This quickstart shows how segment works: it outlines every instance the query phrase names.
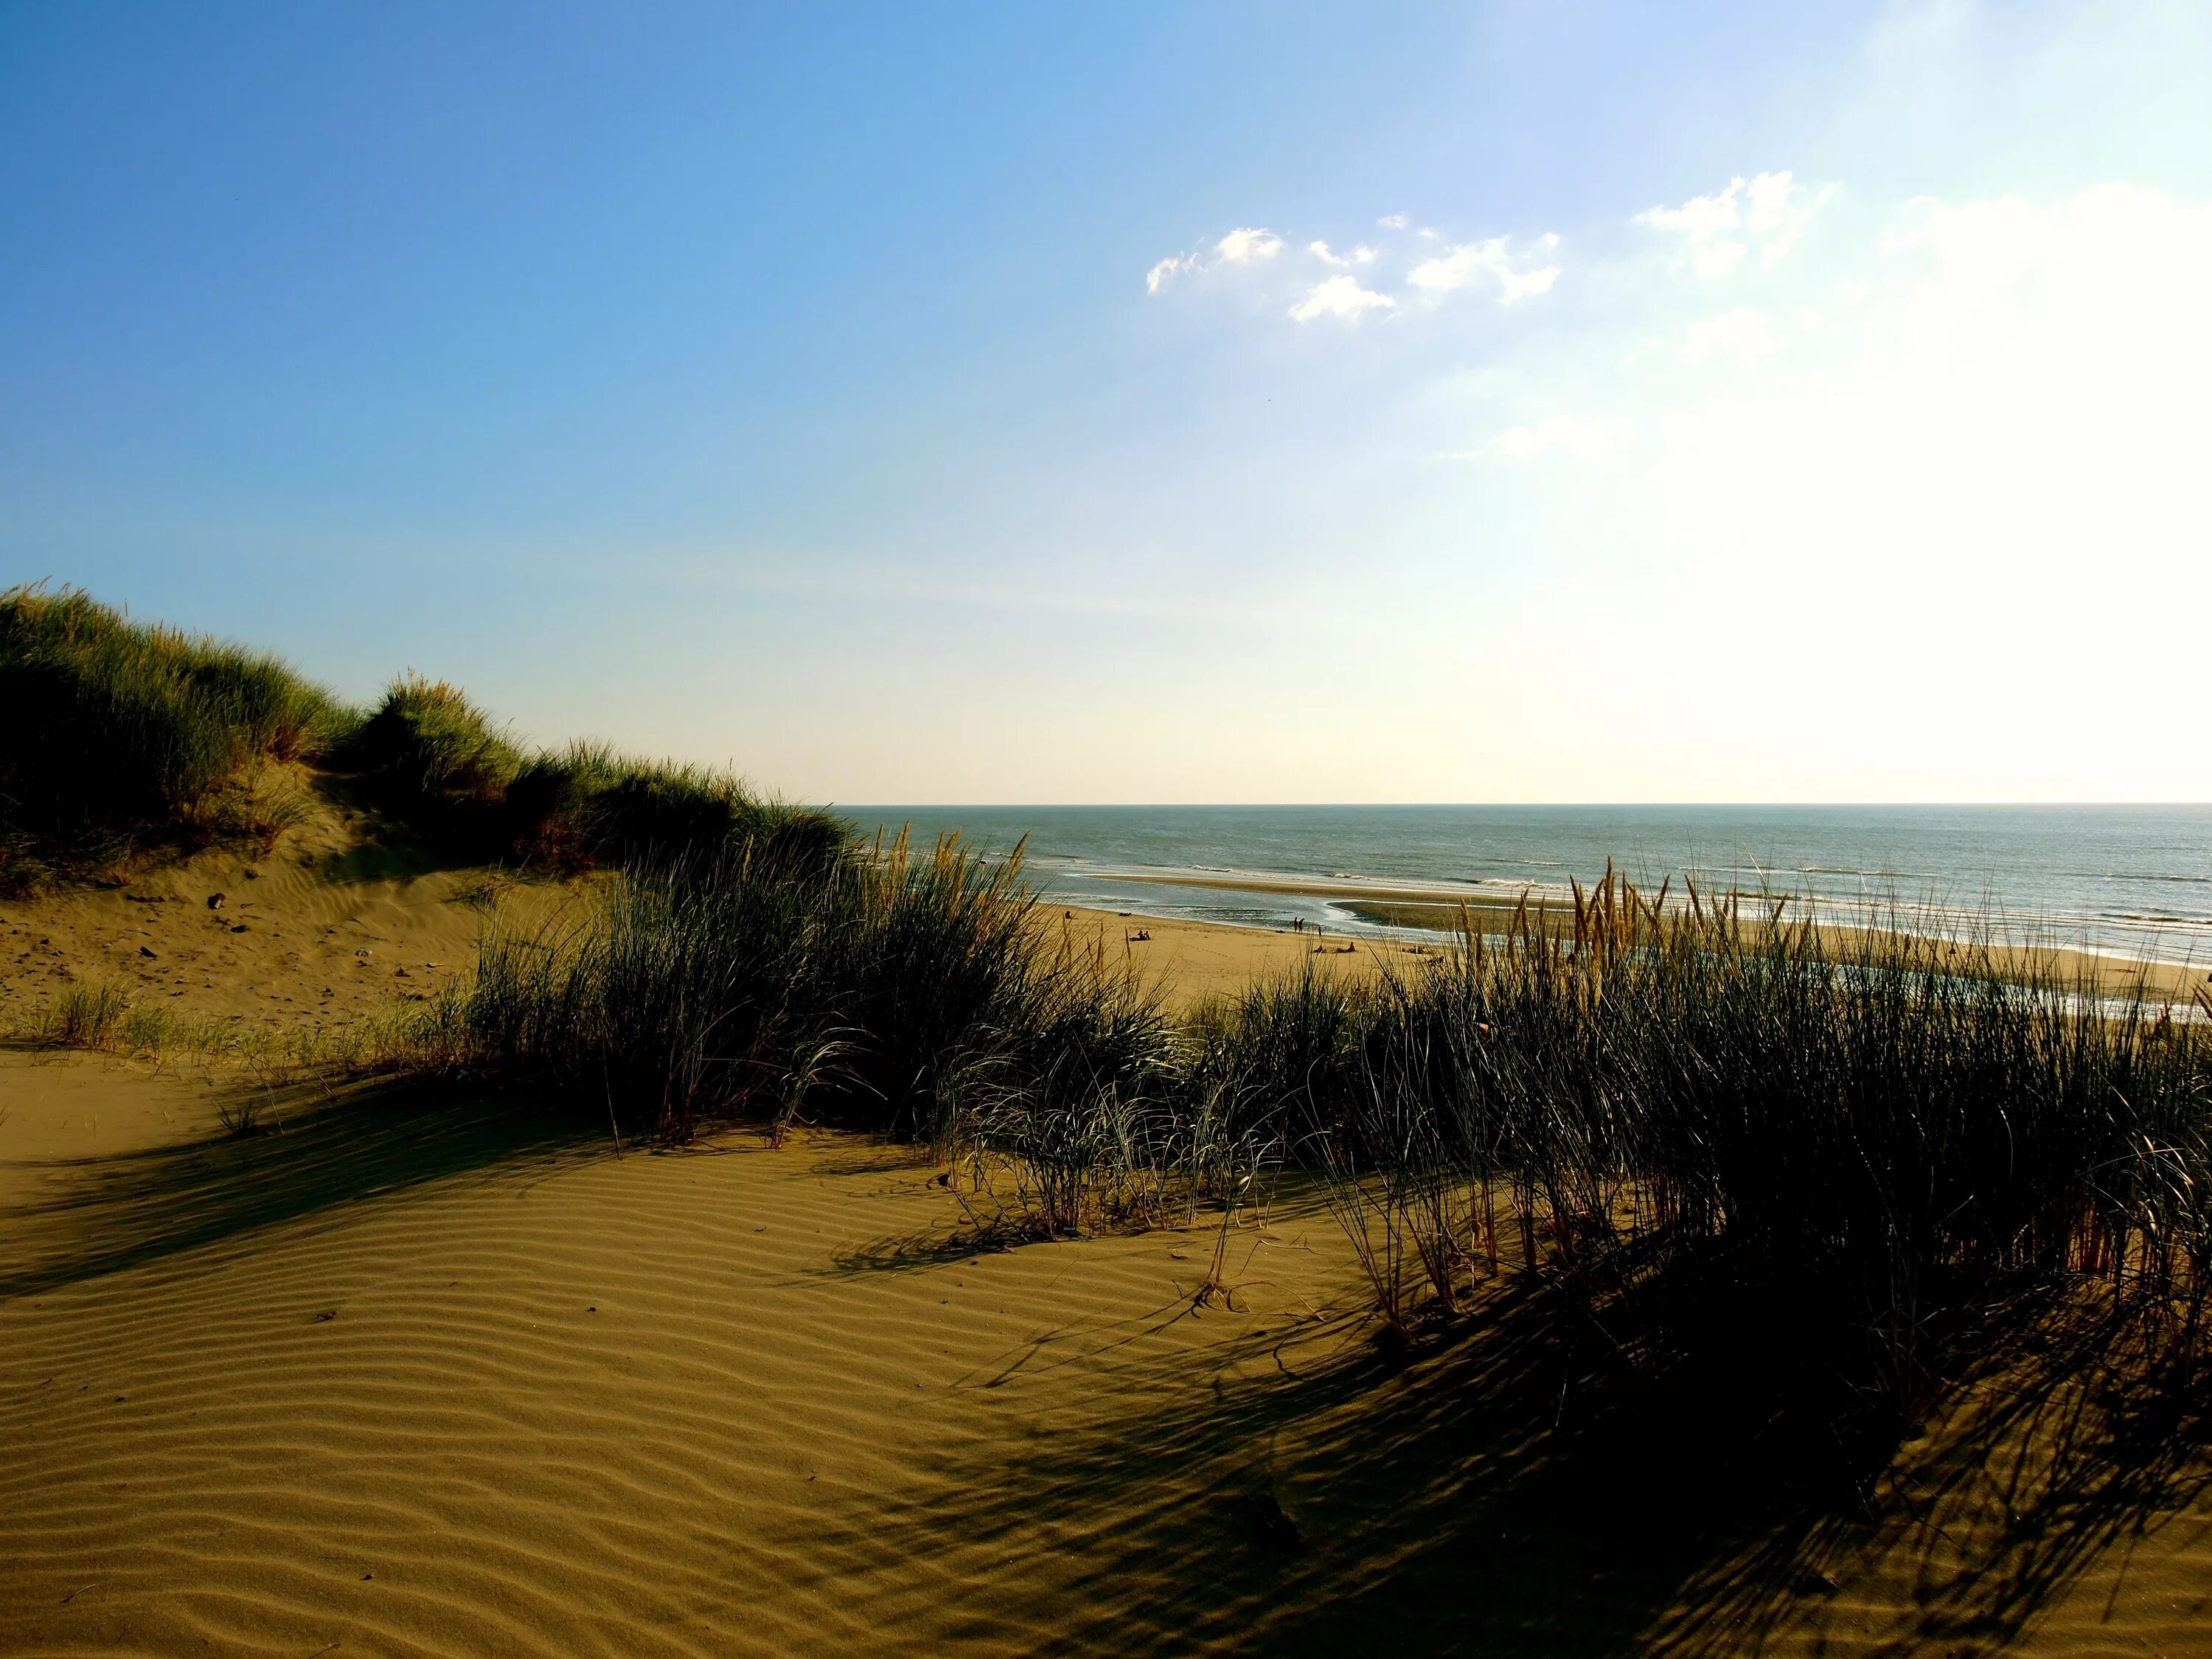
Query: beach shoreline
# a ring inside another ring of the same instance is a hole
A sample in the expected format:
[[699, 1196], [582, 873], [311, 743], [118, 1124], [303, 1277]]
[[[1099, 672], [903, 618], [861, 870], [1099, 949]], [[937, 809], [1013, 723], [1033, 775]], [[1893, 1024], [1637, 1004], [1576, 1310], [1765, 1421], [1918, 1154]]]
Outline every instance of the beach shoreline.
[[[1402, 922], [1391, 932], [1293, 928], [1053, 904], [1045, 905], [1098, 930], [1100, 938], [1170, 982], [1170, 1001], [1184, 1006], [1238, 991], [1297, 969], [1304, 963], [1372, 975], [1388, 964], [1400, 972], [1451, 950], [1461, 924], [1457, 904], [1420, 939], [1406, 937]], [[2126, 995], [2139, 983], [2149, 1000], [2185, 1006], [2212, 987], [2206, 964], [2131, 958], [2074, 946], [1997, 939], [1987, 943], [1987, 959], [2002, 971], [2070, 981], [2097, 996]], [[1466, 907], [1486, 936], [1501, 934], [1519, 907], [1517, 902]], [[1869, 929], [1824, 922], [1822, 932], [1844, 945], [1867, 934]], [[1241, 886], [1234, 890], [1314, 892], [1285, 878], [1275, 886]], [[1555, 901], [1543, 912], [1552, 927], [1571, 927]], [[1377, 899], [1376, 908], [1422, 902]], [[1256, 884], [1267, 878], [1235, 878]]]

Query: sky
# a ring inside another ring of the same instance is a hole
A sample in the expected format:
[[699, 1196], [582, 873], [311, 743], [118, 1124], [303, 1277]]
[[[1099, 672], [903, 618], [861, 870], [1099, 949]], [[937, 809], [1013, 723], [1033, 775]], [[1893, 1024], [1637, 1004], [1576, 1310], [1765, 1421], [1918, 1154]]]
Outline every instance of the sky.
[[531, 741], [594, 735], [639, 751], [732, 765], [769, 791], [828, 803], [2200, 800], [2212, 787], [2212, 6], [2186, 3], [1583, 4], [1485, 5], [10, 7], [0, 11], [0, 580], [76, 584], [139, 615], [267, 646], [356, 698], [408, 668], [458, 682]]

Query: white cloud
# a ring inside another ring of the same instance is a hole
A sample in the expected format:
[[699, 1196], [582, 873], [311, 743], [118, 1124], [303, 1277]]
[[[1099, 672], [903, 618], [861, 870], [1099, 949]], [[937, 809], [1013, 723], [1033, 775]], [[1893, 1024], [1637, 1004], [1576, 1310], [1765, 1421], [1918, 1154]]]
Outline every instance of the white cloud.
[[1410, 220], [1407, 215], [1400, 213], [1380, 217], [1376, 222], [1379, 228], [1401, 230], [1409, 227]]
[[[1557, 234], [1546, 234], [1515, 250], [1509, 239], [1502, 236], [1456, 246], [1415, 264], [1405, 279], [1419, 295], [1433, 300], [1473, 283], [1494, 283], [1498, 303], [1508, 305], [1549, 291], [1560, 274], [1560, 266], [1547, 260], [1560, 242]], [[1293, 319], [1304, 323], [1327, 315], [1352, 319], [1371, 311], [1396, 307], [1405, 295], [1388, 293], [1383, 283], [1349, 274], [1382, 268], [1383, 255], [1375, 247], [1363, 243], [1341, 252], [1323, 240], [1304, 243], [1304, 252], [1323, 266], [1345, 274], [1303, 288], [1287, 310]], [[1172, 280], [1238, 270], [1252, 272], [1276, 259], [1288, 246], [1284, 238], [1264, 228], [1243, 227], [1221, 236], [1208, 250], [1180, 253], [1158, 260], [1146, 274], [1146, 291], [1157, 296]], [[1274, 281], [1285, 285], [1294, 279], [1287, 270]], [[1424, 228], [1419, 234], [1435, 239], [1438, 233]], [[1283, 287], [1275, 293], [1290, 299]]]
[[1146, 282], [1147, 294], [1158, 295], [1170, 280], [1185, 274], [1198, 274], [1224, 265], [1255, 265], [1275, 258], [1286, 246], [1283, 239], [1264, 228], [1245, 227], [1231, 231], [1214, 244], [1211, 259], [1198, 252], [1181, 253], [1159, 259], [1147, 272]]
[[1221, 263], [1241, 264], [1271, 259], [1281, 252], [1285, 245], [1282, 239], [1265, 228], [1243, 228], [1231, 231], [1219, 240], [1215, 247], [1216, 257]]
[[1304, 324], [1325, 315], [1355, 319], [1370, 310], [1392, 307], [1396, 302], [1388, 295], [1363, 288], [1354, 276], [1341, 275], [1327, 279], [1313, 288], [1289, 312], [1293, 319]]
[[1340, 255], [1334, 252], [1326, 241], [1316, 240], [1309, 244], [1309, 252], [1325, 264], [1335, 267], [1359, 266], [1372, 264], [1377, 257], [1376, 249], [1364, 245], [1354, 247], [1348, 253]]
[[1194, 255], [1176, 255], [1161, 259], [1148, 271], [1146, 281], [1147, 293], [1158, 294], [1164, 283], [1180, 273], [1194, 268], [1197, 262]]
[[1816, 190], [1796, 183], [1789, 170], [1734, 178], [1724, 190], [1712, 195], [1696, 197], [1674, 208], [1655, 207], [1636, 216], [1634, 222], [1680, 239], [1697, 276], [1711, 278], [1733, 274], [1753, 247], [1757, 248], [1762, 265], [1771, 265], [1790, 252], [1817, 211], [1832, 197], [1838, 186], [1832, 182]]
[[[1498, 237], [1454, 247], [1447, 254], [1425, 261], [1414, 268], [1407, 279], [1413, 286], [1437, 295], [1457, 289], [1482, 276], [1494, 276], [1500, 284], [1499, 302], [1508, 304], [1525, 296], [1547, 292], [1560, 274], [1558, 265], [1547, 265], [1525, 270], [1516, 270], [1506, 238]], [[1534, 245], [1539, 253], [1547, 253], [1558, 246], [1558, 236], [1547, 234]]]
[[1691, 324], [1684, 332], [1683, 357], [1691, 364], [1702, 364], [1720, 356], [1749, 362], [1771, 355], [1778, 347], [1771, 322], [1763, 313], [1747, 307], [1738, 307], [1716, 317]]
[[1509, 270], [1498, 271], [1501, 285], [1500, 304], [1510, 304], [1522, 298], [1549, 292], [1560, 273], [1560, 268], [1554, 264], [1524, 272], [1515, 272]]
[[1790, 171], [1757, 174], [1747, 186], [1746, 228], [1759, 247], [1762, 263], [1771, 264], [1786, 254], [1797, 241], [1814, 214], [1832, 198], [1838, 186], [1832, 181], [1814, 191], [1795, 184]]

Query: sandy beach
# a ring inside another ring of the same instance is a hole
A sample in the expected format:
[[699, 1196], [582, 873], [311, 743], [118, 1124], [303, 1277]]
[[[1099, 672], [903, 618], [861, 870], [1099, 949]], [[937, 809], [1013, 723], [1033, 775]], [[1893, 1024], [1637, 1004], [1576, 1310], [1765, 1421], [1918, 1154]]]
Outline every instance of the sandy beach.
[[[1273, 891], [1328, 898], [1398, 933], [1318, 933], [1090, 910], [1067, 911], [1096, 930], [1109, 949], [1126, 949], [1131, 959], [1159, 974], [1182, 1007], [1301, 967], [1304, 963], [1370, 973], [1386, 963], [1404, 969], [1451, 947], [1451, 936], [1431, 929], [1456, 929], [1461, 907], [1422, 890], [1355, 884], [1206, 877], [1206, 881], [1176, 878], [1176, 884], [1210, 884], [1235, 891]], [[2017, 945], [1990, 951], [1990, 961], [2095, 986], [2106, 995], [2118, 995], [2141, 983], [2148, 995], [2185, 1006], [2212, 978], [2202, 965], [2155, 963], [2075, 949]], [[1510, 923], [1516, 907], [1495, 901], [1468, 907], [1478, 929], [1496, 934]], [[1823, 935], [1847, 950], [1856, 929], [1823, 926]], [[1151, 933], [1151, 940], [1133, 940], [1137, 933]]]

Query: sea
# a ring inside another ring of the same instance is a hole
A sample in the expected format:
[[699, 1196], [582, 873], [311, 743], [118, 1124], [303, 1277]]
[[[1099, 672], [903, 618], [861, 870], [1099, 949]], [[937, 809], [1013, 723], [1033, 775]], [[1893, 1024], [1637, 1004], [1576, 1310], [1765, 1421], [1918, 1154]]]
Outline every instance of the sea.
[[[1365, 921], [1349, 907], [1369, 887], [1486, 898], [1566, 899], [1575, 881], [1588, 888], [1611, 865], [1649, 890], [1689, 878], [1703, 890], [1798, 896], [1819, 912], [1844, 919], [1873, 908], [1933, 927], [1972, 922], [2012, 938], [2187, 963], [2212, 961], [2212, 805], [1762, 805], [881, 806], [839, 809], [854, 823], [929, 843], [946, 834], [992, 857], [1024, 847], [1026, 877], [1049, 901], [1131, 914], [1271, 928], [1301, 921], [1350, 935], [1407, 933]], [[1258, 879], [1305, 890], [1257, 892], [1218, 884]]]

